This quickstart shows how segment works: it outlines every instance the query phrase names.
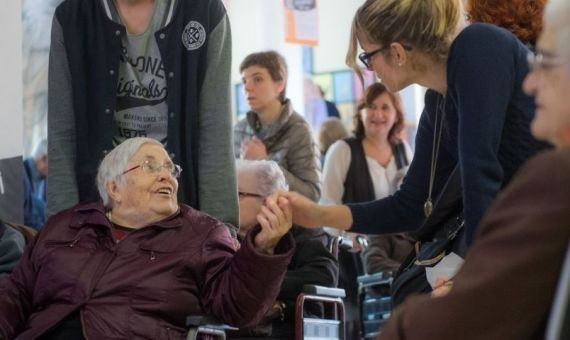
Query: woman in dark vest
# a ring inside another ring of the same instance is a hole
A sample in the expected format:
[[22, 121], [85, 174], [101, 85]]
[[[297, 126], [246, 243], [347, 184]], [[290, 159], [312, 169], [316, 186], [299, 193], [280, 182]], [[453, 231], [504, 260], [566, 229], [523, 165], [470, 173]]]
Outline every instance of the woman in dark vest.
[[[389, 92], [383, 84], [377, 83], [367, 88], [354, 116], [354, 136], [338, 141], [332, 145], [326, 155], [323, 174], [323, 193], [320, 203], [325, 204], [357, 203], [371, 201], [391, 195], [397, 190], [402, 179], [406, 173], [411, 155], [410, 146], [400, 137], [404, 126], [404, 117], [400, 95]], [[412, 244], [408, 235], [402, 233], [389, 235], [375, 235], [370, 238], [370, 247], [363, 251], [364, 263], [367, 272], [395, 271], [411, 250]], [[360, 274], [358, 268], [360, 260], [356, 254], [341, 251], [339, 257], [341, 272], [339, 285], [346, 289], [349, 302], [346, 303], [348, 320], [358, 320], [356, 275]], [[334, 234], [338, 233], [338, 229], [331, 228], [327, 230]], [[347, 233], [354, 239], [355, 234]]]

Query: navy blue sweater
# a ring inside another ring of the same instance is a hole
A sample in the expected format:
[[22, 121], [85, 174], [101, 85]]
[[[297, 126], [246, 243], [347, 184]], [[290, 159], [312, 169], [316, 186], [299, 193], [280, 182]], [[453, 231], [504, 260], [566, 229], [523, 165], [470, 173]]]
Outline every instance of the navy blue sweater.
[[436, 198], [454, 166], [459, 162], [463, 189], [463, 200], [467, 243], [471, 244], [477, 225], [499, 191], [506, 185], [523, 162], [538, 151], [547, 147], [544, 143], [537, 142], [530, 133], [530, 125], [535, 109], [533, 100], [522, 92], [522, 83], [528, 71], [526, 57], [529, 50], [509, 31], [487, 24], [472, 24], [461, 32], [451, 46], [447, 64], [447, 92], [445, 98], [431, 90], [426, 93], [424, 111], [421, 116], [417, 132], [415, 154], [400, 190], [390, 197], [363, 204], [349, 204], [353, 217], [352, 231], [361, 233], [378, 234], [417, 230], [424, 219], [423, 205], [428, 193], [435, 115], [439, 103], [445, 103], [444, 125], [432, 197]]

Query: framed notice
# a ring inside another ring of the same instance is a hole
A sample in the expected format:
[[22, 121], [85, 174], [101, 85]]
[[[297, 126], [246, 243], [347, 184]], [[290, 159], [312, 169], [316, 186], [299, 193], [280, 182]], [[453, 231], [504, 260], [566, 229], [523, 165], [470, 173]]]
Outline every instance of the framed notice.
[[285, 26], [285, 38], [286, 42], [312, 46], [318, 46], [318, 21], [317, 0], [284, 0]]

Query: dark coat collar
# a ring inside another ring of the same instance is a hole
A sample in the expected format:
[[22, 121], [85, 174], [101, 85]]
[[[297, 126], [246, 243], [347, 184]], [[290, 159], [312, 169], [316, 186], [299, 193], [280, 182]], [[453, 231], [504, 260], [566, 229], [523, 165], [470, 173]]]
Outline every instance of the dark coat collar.
[[[98, 201], [92, 203], [80, 204], [73, 208], [73, 215], [70, 223], [70, 227], [75, 228], [79, 228], [86, 224], [109, 226], [110, 227], [111, 223], [107, 218], [105, 213], [106, 211], [102, 201]], [[144, 227], [153, 226], [166, 229], [171, 228], [177, 228], [182, 226], [182, 216], [188, 213], [191, 209], [190, 207], [184, 204], [180, 204], [178, 210], [175, 214], [153, 224]]]

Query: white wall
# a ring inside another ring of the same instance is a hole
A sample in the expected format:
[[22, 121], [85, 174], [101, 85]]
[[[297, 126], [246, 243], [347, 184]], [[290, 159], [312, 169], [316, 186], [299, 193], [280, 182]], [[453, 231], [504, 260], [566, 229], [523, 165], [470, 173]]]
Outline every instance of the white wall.
[[[233, 42], [232, 47], [232, 84], [241, 82], [241, 77], [239, 71], [239, 65], [248, 54], [268, 50], [274, 50], [283, 55], [287, 62], [289, 71], [289, 76], [287, 88], [287, 96], [291, 99], [293, 106], [299, 113], [303, 114], [304, 108], [302, 63], [302, 46], [284, 42], [284, 9], [282, 0], [230, 0], [229, 5], [229, 14], [231, 25]], [[234, 98], [231, 105], [236, 105]]]
[[22, 52], [21, 5], [21, 0], [12, 0], [3, 2], [0, 12], [0, 21], [2, 24], [2, 29], [0, 32], [0, 69], [0, 111], [0, 159], [17, 156], [22, 154], [23, 144], [23, 139], [22, 135], [23, 129], [22, 90]]
[[[303, 57], [300, 45], [284, 43], [284, 13], [282, 0], [229, 0], [229, 14], [231, 23], [233, 40], [233, 66], [232, 81], [236, 82], [240, 80], [238, 70], [239, 64], [247, 54], [268, 49], [274, 49], [295, 59]], [[314, 73], [347, 69], [344, 61], [347, 48], [351, 21], [356, 9], [362, 4], [364, 0], [318, 0], [319, 44], [314, 50]], [[302, 63], [299, 66], [302, 72]]]
[[357, 9], [365, 0], [318, 0], [319, 16], [319, 44], [314, 50], [314, 73], [334, 71], [348, 68], [344, 62], [348, 46], [350, 29], [353, 16]]

